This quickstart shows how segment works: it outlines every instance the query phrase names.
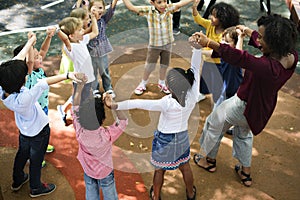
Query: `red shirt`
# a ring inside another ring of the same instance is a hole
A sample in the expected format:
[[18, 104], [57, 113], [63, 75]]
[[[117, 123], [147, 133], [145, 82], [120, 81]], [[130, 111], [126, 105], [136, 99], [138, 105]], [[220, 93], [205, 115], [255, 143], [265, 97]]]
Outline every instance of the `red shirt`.
[[[266, 56], [256, 57], [248, 53], [247, 51], [243, 51], [232, 48], [228, 45], [224, 44], [220, 44], [219, 53], [223, 60], [235, 66], [239, 66], [245, 69], [244, 78], [237, 92], [237, 96], [243, 101], [247, 102], [246, 108], [244, 114], [247, 120], [249, 126], [254, 135], [258, 134], [263, 130], [271, 116], [275, 108], [277, 101], [278, 92], [281, 88], [292, 75], [294, 73], [298, 60], [298, 54], [296, 51], [290, 52], [295, 56], [295, 61], [292, 67], [288, 69], [285, 69], [278, 60]], [[254, 31], [251, 36], [249, 44], [255, 47], [258, 47], [256, 40], [258, 36], [258, 32]]]

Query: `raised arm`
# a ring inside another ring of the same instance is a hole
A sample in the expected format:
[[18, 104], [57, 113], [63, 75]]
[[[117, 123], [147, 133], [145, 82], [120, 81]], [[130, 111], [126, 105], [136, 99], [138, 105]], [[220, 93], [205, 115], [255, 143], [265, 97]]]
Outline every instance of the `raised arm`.
[[59, 30], [57, 34], [57, 35], [60, 39], [65, 45], [68, 50], [71, 51], [71, 45], [70, 41], [68, 37], [63, 31]]
[[103, 100], [104, 104], [114, 112], [115, 112], [118, 118], [118, 119], [122, 120], [126, 120], [127, 118], [125, 114], [122, 112], [124, 111], [116, 110], [117, 107], [116, 104], [113, 100], [110, 94], [104, 93], [103, 96]]
[[112, 0], [111, 4], [111, 8], [114, 9], [116, 5], [118, 0]]
[[40, 49], [39, 54], [43, 57], [41, 58], [45, 58], [46, 55], [49, 49], [52, 37], [54, 36], [56, 29], [56, 27], [54, 26], [50, 27], [48, 27], [46, 31], [47, 35], [42, 44]]
[[238, 34], [238, 38], [236, 46], [236, 49], [242, 50], [243, 48], [243, 40], [245, 36], [245, 35], [241, 30], [237, 29], [236, 30]]
[[193, 16], [197, 16], [199, 12], [198, 12], [197, 8], [199, 4], [200, 0], [194, 0], [192, 7], [192, 12]]
[[186, 5], [196, 0], [183, 0], [178, 2], [173, 4], [175, 6], [175, 10], [177, 10]]
[[124, 3], [128, 10], [129, 10], [138, 14], [139, 14], [139, 6], [134, 6], [131, 2], [130, 0], [123, 0]]
[[92, 31], [89, 33], [90, 39], [90, 40], [98, 36], [99, 32], [97, 22], [97, 20], [94, 14], [92, 13], [96, 11], [94, 10], [92, 6], [91, 11], [91, 22], [92, 20], [91, 27]]

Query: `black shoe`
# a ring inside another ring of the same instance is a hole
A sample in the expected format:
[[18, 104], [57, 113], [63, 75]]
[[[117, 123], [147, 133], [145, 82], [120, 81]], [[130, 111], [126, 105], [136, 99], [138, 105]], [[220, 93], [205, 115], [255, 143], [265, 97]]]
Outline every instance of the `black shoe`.
[[11, 188], [13, 191], [17, 191], [21, 189], [21, 188], [25, 183], [29, 181], [29, 177], [28, 174], [25, 173], [24, 176], [24, 178], [22, 182], [18, 184], [17, 185], [14, 181], [13, 184], [12, 183]]
[[174, 28], [173, 31], [173, 35], [179, 35], [180, 33], [180, 29], [178, 28]]
[[[188, 197], [188, 196], [186, 193], [187, 200], [196, 200], [196, 195], [197, 191], [196, 193], [196, 188], [197, 187], [193, 186], [193, 192], [194, 194], [192, 198]], [[186, 192], [187, 194], [187, 191]]]
[[38, 197], [43, 195], [47, 195], [51, 193], [56, 189], [56, 185], [54, 184], [49, 184], [43, 183], [41, 187], [37, 189], [31, 189], [30, 192], [30, 197]]
[[228, 129], [226, 132], [226, 134], [231, 135], [233, 135], [233, 130], [232, 129]]

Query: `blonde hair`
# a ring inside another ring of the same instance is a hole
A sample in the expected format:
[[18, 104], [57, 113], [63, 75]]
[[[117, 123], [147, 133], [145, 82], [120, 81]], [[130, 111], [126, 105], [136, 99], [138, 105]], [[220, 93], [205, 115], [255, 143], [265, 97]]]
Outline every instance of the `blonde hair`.
[[85, 19], [88, 14], [87, 10], [82, 8], [77, 8], [73, 10], [72, 10], [70, 14], [70, 17], [74, 17], [79, 18], [83, 20]]
[[75, 33], [75, 31], [82, 27], [83, 23], [81, 19], [73, 17], [67, 17], [65, 18], [59, 22], [59, 26], [62, 31], [68, 36], [74, 33]]

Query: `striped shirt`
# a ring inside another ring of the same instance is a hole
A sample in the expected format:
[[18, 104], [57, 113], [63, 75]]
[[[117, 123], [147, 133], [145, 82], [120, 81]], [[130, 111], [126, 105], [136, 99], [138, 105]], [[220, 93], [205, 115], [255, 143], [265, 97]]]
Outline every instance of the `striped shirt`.
[[168, 44], [174, 41], [173, 30], [173, 22], [172, 24], [173, 13], [175, 10], [175, 6], [172, 4], [168, 4], [166, 9], [164, 13], [161, 13], [157, 10], [156, 10], [154, 6], [141, 6], [139, 10], [139, 15], [145, 16], [147, 17], [149, 33], [149, 45], [154, 46], [163, 46]]

